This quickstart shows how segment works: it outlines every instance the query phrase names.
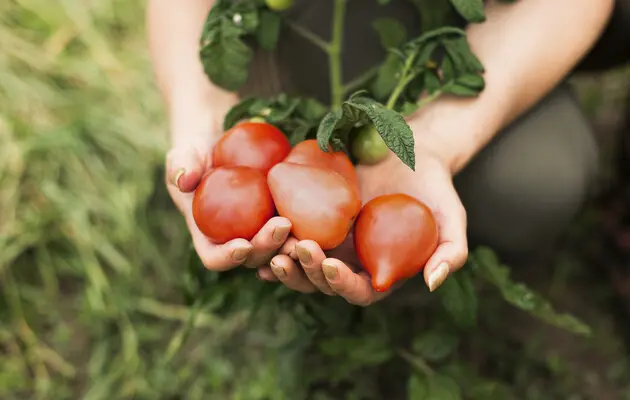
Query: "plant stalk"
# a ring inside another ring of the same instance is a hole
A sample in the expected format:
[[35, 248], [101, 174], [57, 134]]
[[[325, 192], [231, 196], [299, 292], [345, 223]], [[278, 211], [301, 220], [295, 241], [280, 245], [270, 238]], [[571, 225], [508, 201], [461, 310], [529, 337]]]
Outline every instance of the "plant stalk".
[[343, 42], [343, 23], [345, 18], [346, 4], [346, 0], [335, 0], [334, 7], [332, 34], [332, 38], [328, 48], [330, 83], [331, 106], [334, 111], [340, 109], [343, 101], [344, 91], [342, 72], [342, 62], [341, 57]]

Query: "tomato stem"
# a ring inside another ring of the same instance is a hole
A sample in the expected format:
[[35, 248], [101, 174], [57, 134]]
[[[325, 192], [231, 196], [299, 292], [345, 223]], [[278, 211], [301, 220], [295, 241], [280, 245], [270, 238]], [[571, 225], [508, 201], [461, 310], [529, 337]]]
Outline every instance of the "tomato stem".
[[330, 44], [328, 43], [318, 35], [314, 33], [308, 29], [298, 24], [294, 23], [290, 21], [286, 21], [287, 25], [298, 34], [311, 43], [323, 51], [328, 54], [330, 51]]
[[393, 109], [400, 96], [409, 83], [414, 79], [415, 75], [411, 71], [416, 56], [413, 54], [406, 58], [402, 72], [401, 70], [401, 77], [397, 84], [397, 85], [390, 96], [386, 106], [389, 109]]
[[346, 6], [346, 0], [335, 0], [334, 7], [332, 34], [331, 42], [328, 49], [330, 84], [331, 105], [334, 110], [340, 109], [343, 101], [344, 91], [344, 87], [342, 81], [342, 64], [341, 57], [343, 42], [343, 24], [345, 16]]

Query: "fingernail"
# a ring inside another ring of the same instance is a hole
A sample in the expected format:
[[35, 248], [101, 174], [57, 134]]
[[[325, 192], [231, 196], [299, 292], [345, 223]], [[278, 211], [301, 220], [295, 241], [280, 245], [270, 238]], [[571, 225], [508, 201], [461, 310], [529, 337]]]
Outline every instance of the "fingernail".
[[271, 268], [274, 273], [278, 278], [286, 276], [286, 272], [285, 269], [276, 265], [271, 262], [270, 265]]
[[184, 168], [179, 168], [181, 169], [178, 169], [174, 177], [173, 182], [174, 186], [175, 186], [179, 189], [180, 189], [179, 184], [178, 182], [181, 177], [182, 176], [184, 175], [186, 171]]
[[251, 250], [251, 247], [238, 247], [232, 251], [232, 259], [237, 262], [241, 262], [246, 260]]
[[333, 280], [337, 278], [338, 274], [338, 270], [336, 266], [324, 263], [322, 265], [322, 269], [325, 276], [328, 280]]
[[306, 249], [298, 245], [296, 245], [296, 250], [298, 257], [299, 258], [301, 262], [307, 264], [311, 262], [312, 258], [309, 251]]
[[428, 286], [431, 293], [438, 288], [446, 279], [448, 277], [450, 270], [447, 262], [442, 262], [430, 275], [428, 281]]
[[283, 225], [285, 226], [278, 226], [274, 228], [272, 236], [274, 241], [278, 243], [280, 243], [284, 242], [287, 238], [291, 228], [291, 226], [287, 225]]

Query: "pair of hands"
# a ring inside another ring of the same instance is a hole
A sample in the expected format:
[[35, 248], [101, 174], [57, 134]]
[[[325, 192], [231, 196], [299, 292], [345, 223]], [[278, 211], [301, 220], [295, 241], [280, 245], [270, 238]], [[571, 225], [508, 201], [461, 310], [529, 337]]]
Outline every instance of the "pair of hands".
[[[272, 282], [279, 281], [294, 290], [306, 293], [320, 292], [343, 297], [351, 304], [366, 306], [387, 296], [390, 292], [378, 293], [372, 289], [369, 275], [361, 270], [352, 242], [351, 232], [342, 245], [325, 254], [315, 242], [308, 240], [299, 241], [290, 236], [291, 222], [284, 217], [275, 217], [268, 221], [252, 240], [236, 239], [224, 244], [214, 244], [200, 232], [192, 216], [192, 200], [194, 191], [206, 170], [211, 167], [212, 147], [220, 135], [208, 135], [204, 129], [194, 132], [182, 132], [173, 148], [167, 155], [166, 177], [168, 190], [175, 204], [184, 216], [196, 250], [203, 264], [210, 270], [225, 271], [242, 265], [256, 269], [259, 279]], [[452, 183], [452, 175], [447, 164], [443, 159], [427, 149], [416, 149], [416, 172], [412, 171], [392, 154], [382, 163], [372, 166], [356, 166], [363, 203], [377, 196], [392, 193], [406, 193], [419, 199], [433, 210], [439, 230], [439, 246], [424, 268], [424, 278], [430, 290], [434, 290], [454, 271], [461, 267], [466, 260], [468, 251], [466, 233], [466, 214]]]

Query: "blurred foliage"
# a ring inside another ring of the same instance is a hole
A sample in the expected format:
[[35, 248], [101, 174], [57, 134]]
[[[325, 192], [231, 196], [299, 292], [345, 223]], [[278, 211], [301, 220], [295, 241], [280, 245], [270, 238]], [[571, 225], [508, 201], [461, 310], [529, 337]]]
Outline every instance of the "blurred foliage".
[[[531, 290], [512, 282], [505, 268], [484, 248], [474, 254], [470, 270], [454, 278], [434, 296], [429, 296], [420, 281], [411, 281], [393, 298], [368, 309], [352, 308], [339, 299], [322, 296], [300, 296], [256, 280], [253, 273], [241, 270], [219, 275], [204, 272], [194, 257], [189, 264], [189, 241], [184, 225], [164, 190], [162, 164], [166, 141], [164, 118], [147, 60], [143, 3], [126, 0], [88, 1], [6, 0], [0, 3], [0, 266], [0, 399], [232, 399], [236, 400], [329, 399], [576, 399], [597, 398], [578, 390], [592, 370], [576, 371], [574, 359], [567, 359], [535, 338], [574, 343], [578, 349], [605, 343], [603, 352], [615, 363], [599, 369], [611, 382], [628, 383], [628, 366], [609, 330], [596, 331], [592, 342], [542, 326], [500, 301], [497, 293], [516, 306], [582, 334], [588, 328], [569, 317], [557, 320], [549, 305]], [[531, 328], [525, 340], [513, 331], [524, 324]]]

